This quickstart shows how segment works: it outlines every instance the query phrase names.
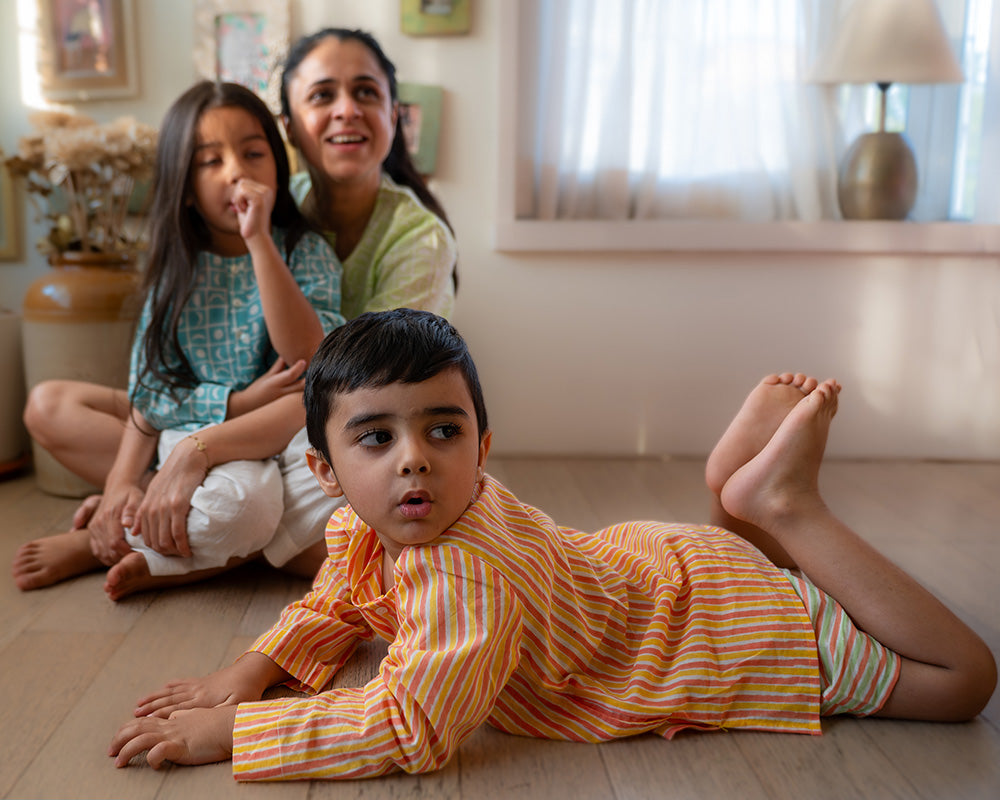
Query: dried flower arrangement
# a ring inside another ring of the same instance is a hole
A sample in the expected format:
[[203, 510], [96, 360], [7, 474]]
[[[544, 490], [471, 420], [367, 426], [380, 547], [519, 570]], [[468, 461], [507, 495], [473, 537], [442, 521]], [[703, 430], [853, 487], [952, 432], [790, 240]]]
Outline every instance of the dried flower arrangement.
[[151, 177], [155, 157], [157, 134], [155, 129], [126, 116], [102, 125], [83, 115], [43, 110], [28, 117], [37, 133], [20, 138], [18, 155], [4, 160], [12, 175], [24, 178], [38, 221], [47, 220], [49, 231], [36, 245], [46, 255], [71, 250], [89, 252], [111, 252], [134, 251], [140, 246], [140, 235], [129, 222], [130, 206], [137, 183]]

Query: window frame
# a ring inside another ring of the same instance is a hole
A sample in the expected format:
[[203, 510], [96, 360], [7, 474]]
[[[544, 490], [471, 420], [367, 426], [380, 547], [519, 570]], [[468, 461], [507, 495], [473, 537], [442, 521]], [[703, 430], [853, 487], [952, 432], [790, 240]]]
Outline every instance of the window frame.
[[[817, 222], [766, 222], [626, 220], [570, 220], [544, 221], [517, 218], [518, 174], [524, 174], [517, 152], [520, 116], [524, 109], [518, 84], [520, 7], [522, 0], [511, 0], [500, 5], [498, 103], [498, 176], [497, 215], [494, 232], [494, 249], [504, 252], [556, 251], [571, 252], [785, 252], [953, 255], [994, 255], [1000, 253], [1000, 225], [988, 223], [836, 220]], [[991, 33], [991, 73], [1000, 73], [1000, 26], [995, 13]], [[997, 115], [985, 114], [984, 126], [997, 122]], [[987, 133], [983, 143], [984, 155], [992, 137]]]

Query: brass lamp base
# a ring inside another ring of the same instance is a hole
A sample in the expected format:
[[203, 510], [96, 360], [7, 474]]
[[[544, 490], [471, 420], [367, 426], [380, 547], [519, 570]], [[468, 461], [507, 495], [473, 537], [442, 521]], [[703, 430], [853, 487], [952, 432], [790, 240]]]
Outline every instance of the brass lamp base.
[[904, 136], [896, 132], [880, 131], [861, 135], [846, 153], [839, 175], [838, 199], [841, 212], [844, 219], [873, 220], [901, 220], [906, 218], [913, 206], [917, 190], [917, 169], [914, 156]]

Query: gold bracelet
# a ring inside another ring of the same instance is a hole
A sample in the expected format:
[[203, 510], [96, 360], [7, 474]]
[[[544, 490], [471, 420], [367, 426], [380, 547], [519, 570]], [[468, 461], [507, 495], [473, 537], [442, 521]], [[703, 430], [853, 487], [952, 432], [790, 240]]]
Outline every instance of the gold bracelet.
[[201, 452], [205, 456], [206, 462], [206, 474], [210, 466], [210, 460], [207, 452], [207, 445], [194, 434], [190, 434], [185, 438], [192, 441], [197, 451]]

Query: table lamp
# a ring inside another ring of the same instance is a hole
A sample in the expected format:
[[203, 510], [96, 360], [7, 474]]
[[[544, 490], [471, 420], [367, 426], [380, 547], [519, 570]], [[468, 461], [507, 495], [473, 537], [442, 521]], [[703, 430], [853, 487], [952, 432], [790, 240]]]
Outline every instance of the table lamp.
[[948, 41], [940, 15], [932, 0], [854, 0], [844, 17], [830, 47], [814, 65], [809, 81], [827, 84], [850, 84], [875, 83], [880, 91], [879, 131], [862, 134], [846, 152], [838, 177], [838, 200], [844, 219], [905, 219], [913, 206], [917, 190], [917, 166], [911, 149], [903, 134], [885, 131], [886, 93], [892, 83], [921, 84], [961, 82], [965, 79]]

